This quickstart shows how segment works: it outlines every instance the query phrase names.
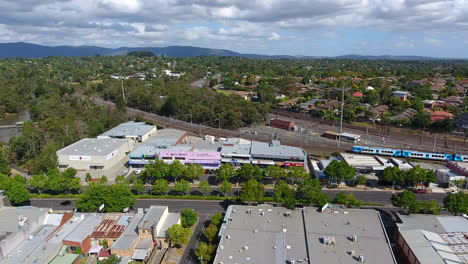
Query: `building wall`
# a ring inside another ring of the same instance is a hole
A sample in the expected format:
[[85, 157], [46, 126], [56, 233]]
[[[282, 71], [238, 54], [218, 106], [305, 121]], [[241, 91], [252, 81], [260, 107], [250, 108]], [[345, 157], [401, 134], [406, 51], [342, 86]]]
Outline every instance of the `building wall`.
[[157, 235], [160, 231], [164, 224], [168, 215], [168, 208], [167, 206], [163, 213], [159, 221], [156, 225], [155, 230], [155, 232], [153, 232], [153, 240], [156, 240]]
[[142, 135], [142, 142], [144, 142], [148, 140], [148, 138], [149, 138], [156, 134], [157, 130], [157, 129], [155, 126], [152, 130], [144, 135]]
[[128, 257], [132, 257], [133, 254], [135, 250], [136, 245], [140, 239], [139, 237], [137, 240], [136, 238], [133, 244], [132, 244], [130, 248], [126, 249], [111, 249], [111, 253], [114, 254], [115, 254], [121, 257], [127, 256]]
[[409, 264], [421, 264], [413, 253], [404, 239], [399, 233], [397, 241], [400, 248], [407, 260]]
[[78, 242], [63, 240], [62, 243], [69, 246], [67, 249], [69, 253], [76, 253], [69, 250], [71, 246], [77, 247], [80, 247], [83, 254], [87, 254], [91, 248], [91, 239], [88, 235], [82, 242]]
[[[80, 160], [75, 158], [80, 156], [78, 155], [58, 155], [59, 164], [63, 163], [67, 163], [69, 164], [67, 168], [74, 168], [80, 171], [85, 171], [106, 170], [111, 168], [115, 166], [125, 158], [127, 152], [131, 151], [132, 144], [129, 140], [128, 144], [124, 144], [113, 151], [114, 155], [110, 155], [92, 156], [87, 157]], [[103, 167], [100, 169], [91, 169], [90, 166], [95, 166], [96, 164]], [[65, 167], [61, 169], [66, 169]]]

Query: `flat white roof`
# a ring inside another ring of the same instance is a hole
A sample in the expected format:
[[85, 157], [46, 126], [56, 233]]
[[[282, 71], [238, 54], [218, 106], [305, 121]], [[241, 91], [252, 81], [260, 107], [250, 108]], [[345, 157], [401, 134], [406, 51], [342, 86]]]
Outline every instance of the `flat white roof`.
[[128, 139], [99, 138], [85, 138], [68, 146], [57, 151], [58, 156], [62, 155], [91, 156], [105, 156], [111, 153], [122, 146], [126, 144], [130, 144], [130, 140]]
[[149, 133], [154, 129], [157, 128], [153, 125], [149, 125], [144, 122], [128, 122], [120, 124], [119, 125], [105, 132], [98, 137], [102, 137], [105, 136], [112, 137], [134, 137], [143, 136]]

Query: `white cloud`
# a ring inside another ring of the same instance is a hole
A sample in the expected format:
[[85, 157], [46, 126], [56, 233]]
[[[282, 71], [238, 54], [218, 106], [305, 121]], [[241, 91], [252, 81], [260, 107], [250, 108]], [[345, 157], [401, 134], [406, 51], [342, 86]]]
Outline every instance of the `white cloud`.
[[[203, 45], [210, 47], [240, 47], [244, 50], [250, 47], [268, 47], [270, 40], [278, 40], [274, 43], [287, 42], [289, 38], [312, 38], [311, 31], [318, 32], [318, 36], [327, 39], [333, 39], [338, 37], [337, 31], [354, 28], [388, 32], [399, 35], [403, 33], [410, 36], [415, 33], [424, 32], [430, 34], [421, 43], [437, 46], [443, 44], [438, 34], [445, 32], [462, 36], [468, 34], [468, 1], [464, 0], [290, 0], [117, 0], [0, 0], [0, 41], [27, 41], [46, 44], [81, 44], [111, 46], [123, 46], [160, 44]], [[415, 42], [400, 39], [389, 44], [398, 47], [414, 48]]]
[[442, 45], [443, 43], [443, 41], [442, 40], [431, 37], [424, 37], [423, 41], [428, 44], [434, 46], [438, 47]]
[[278, 40], [282, 37], [280, 35], [274, 32], [272, 32], [270, 38], [269, 36], [269, 40]]

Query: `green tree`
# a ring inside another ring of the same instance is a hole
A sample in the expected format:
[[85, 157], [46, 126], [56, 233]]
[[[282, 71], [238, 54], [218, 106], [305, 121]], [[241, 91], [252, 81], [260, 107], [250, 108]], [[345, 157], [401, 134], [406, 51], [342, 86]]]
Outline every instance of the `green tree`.
[[241, 167], [237, 172], [238, 176], [248, 180], [252, 179], [261, 180], [261, 179], [263, 175], [262, 169], [250, 163], [249, 163], [242, 166]]
[[411, 205], [409, 209], [410, 213], [425, 214], [432, 214], [436, 215], [440, 213], [441, 208], [438, 202], [433, 200], [431, 201], [417, 201], [413, 204]]
[[362, 203], [360, 200], [356, 199], [356, 198], [353, 193], [346, 194], [341, 192], [337, 194], [333, 202], [337, 204], [342, 204], [346, 206], [347, 207], [360, 207]]
[[211, 187], [208, 181], [201, 181], [198, 186], [200, 193], [202, 193], [203, 195], [207, 195], [206, 194], [211, 192]]
[[8, 150], [5, 144], [4, 144], [0, 142], [0, 174], [3, 174], [8, 175], [10, 171], [8, 157]]
[[321, 187], [320, 182], [316, 179], [311, 179], [309, 178], [299, 184], [297, 192], [297, 195], [304, 205], [312, 205], [320, 207], [324, 205], [330, 201], [330, 198], [326, 194], [321, 191]]
[[121, 263], [121, 258], [114, 254], [111, 255], [111, 256], [102, 260], [98, 260], [97, 263], [100, 264], [117, 264]]
[[223, 214], [221, 213], [217, 213], [215, 214], [211, 217], [210, 224], [212, 224], [218, 227], [220, 226], [223, 220]]
[[310, 177], [310, 174], [306, 171], [304, 167], [297, 166], [293, 166], [288, 169], [288, 177], [295, 179], [305, 179]]
[[169, 174], [170, 169], [168, 164], [164, 163], [164, 161], [160, 160], [155, 160], [154, 162], [149, 164], [145, 166], [145, 170], [142, 173], [141, 177], [145, 183], [148, 183], [153, 184], [155, 180], [159, 179], [163, 179], [167, 177]]
[[218, 227], [216, 225], [210, 224], [203, 232], [203, 234], [207, 240], [211, 243], [211, 242], [215, 241], [218, 233]]
[[33, 175], [30, 181], [29, 180], [29, 185], [32, 189], [36, 190], [39, 194], [42, 194], [47, 188], [47, 176], [43, 174], [39, 174], [37, 175]]
[[115, 182], [116, 183], [127, 183], [128, 185], [129, 181], [130, 180], [128, 180], [124, 177], [126, 176], [120, 175], [116, 177]]
[[187, 208], [185, 209], [183, 209], [181, 213], [181, 223], [182, 227], [187, 228], [191, 227], [196, 223], [198, 219], [198, 215], [193, 209]]
[[224, 196], [225, 196], [230, 192], [232, 191], [232, 184], [226, 180], [222, 181], [218, 188], [218, 191]]
[[124, 183], [120, 184], [115, 183], [109, 187], [110, 191], [109, 195], [105, 201], [106, 205], [105, 210], [107, 212], [122, 212], [124, 208], [132, 207], [136, 200], [135, 196], [134, 196], [130, 190], [129, 185]]
[[212, 260], [216, 251], [216, 246], [211, 244], [208, 244], [204, 242], [201, 242], [195, 251], [195, 255], [199, 260], [201, 264], [206, 264], [211, 263]]
[[416, 197], [414, 193], [410, 191], [406, 190], [404, 190], [404, 191], [392, 197], [392, 201], [393, 205], [402, 209], [408, 209], [416, 203]]
[[418, 165], [414, 167], [407, 171], [406, 176], [406, 180], [408, 184], [415, 185], [418, 183], [425, 183], [434, 182], [436, 178], [434, 172], [422, 168]]
[[28, 160], [32, 160], [38, 156], [44, 144], [44, 137], [38, 127], [34, 126], [33, 122], [28, 121], [23, 124], [22, 128], [22, 132], [20, 136], [11, 138], [9, 143], [10, 151], [14, 154], [15, 158], [19, 163], [23, 164]]
[[86, 182], [90, 182], [92, 179], [92, 177], [90, 173], [88, 171], [85, 176], [85, 180]]
[[102, 177], [101, 175], [100, 182], [100, 183], [105, 184], [109, 183], [108, 182], [107, 176], [103, 175]]
[[353, 179], [356, 175], [356, 170], [345, 162], [346, 161], [340, 161], [334, 160], [325, 168], [324, 172], [327, 176], [333, 179], [341, 181], [345, 180], [349, 180]]
[[231, 165], [227, 163], [223, 163], [217, 171], [216, 169], [215, 176], [216, 178], [221, 181], [226, 181], [236, 176], [237, 174], [237, 173], [234, 167]]
[[169, 191], [169, 184], [167, 180], [163, 179], [159, 179], [155, 181], [152, 187], [152, 193], [155, 195], [166, 195]]
[[455, 215], [460, 214], [458, 213], [463, 213], [467, 214], [468, 212], [468, 195], [462, 192], [459, 192], [455, 194], [448, 194], [448, 196], [444, 199], [443, 203], [445, 207], [447, 210]]
[[180, 225], [179, 224], [175, 224], [168, 229], [167, 233], [172, 245], [172, 246], [179, 247], [188, 244], [190, 237], [192, 233], [190, 229], [188, 228], [184, 228]]
[[77, 208], [82, 212], [96, 212], [100, 205], [106, 202], [107, 197], [110, 196], [109, 189], [107, 185], [102, 184], [98, 182], [91, 182], [88, 189], [85, 191], [77, 201]]
[[203, 167], [201, 165], [192, 163], [188, 165], [183, 172], [183, 178], [189, 181], [192, 181], [197, 179], [205, 173], [205, 171]]
[[281, 179], [285, 179], [287, 176], [286, 170], [282, 168], [277, 166], [269, 166], [264, 170], [265, 177], [272, 179], [276, 182]]
[[357, 177], [356, 182], [357, 185], [366, 185], [367, 181], [367, 178], [363, 175], [361, 175]]
[[29, 201], [30, 195], [29, 191], [25, 186], [25, 185], [19, 182], [15, 181], [13, 181], [10, 185], [5, 191], [6, 196], [9, 198], [10, 202], [14, 205], [20, 205], [25, 203]]
[[184, 180], [180, 180], [180, 181], [175, 183], [174, 186], [174, 191], [182, 195], [184, 195], [191, 190], [190, 183], [188, 181]]
[[290, 188], [288, 184], [282, 180], [280, 180], [275, 186], [274, 193], [275, 201], [279, 203], [283, 206], [289, 209], [293, 209], [295, 208], [296, 200], [296, 194], [294, 190]]
[[252, 179], [243, 184], [241, 190], [240, 194], [240, 198], [242, 201], [251, 203], [252, 202], [260, 202], [263, 200], [264, 194], [264, 189], [263, 185], [254, 179]]
[[405, 181], [405, 172], [401, 171], [398, 167], [386, 167], [383, 171], [383, 172], [382, 176], [384, 181], [388, 182], [392, 182], [392, 185], [393, 187], [395, 182], [400, 183], [401, 183]]
[[50, 169], [57, 168], [58, 166], [58, 161], [56, 153], [58, 149], [59, 148], [55, 145], [57, 144], [49, 143], [45, 145], [45, 146], [34, 160], [32, 163], [31, 170], [32, 168], [33, 173], [42, 173], [46, 172]]
[[133, 191], [137, 193], [139, 195], [141, 195], [145, 190], [145, 186], [142, 180], [141, 179], [137, 179], [133, 184]]
[[[186, 167], [177, 160], [174, 160], [169, 166], [169, 176], [171, 176], [177, 183], [177, 179], [183, 175], [186, 169]], [[193, 176], [192, 174], [191, 176]]]

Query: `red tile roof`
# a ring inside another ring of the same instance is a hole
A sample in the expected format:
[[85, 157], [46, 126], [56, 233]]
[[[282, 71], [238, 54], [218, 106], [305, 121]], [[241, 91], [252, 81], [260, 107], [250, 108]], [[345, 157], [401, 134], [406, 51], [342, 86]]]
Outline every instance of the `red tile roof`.
[[108, 250], [103, 250], [99, 253], [98, 257], [101, 258], [106, 258], [111, 257], [110, 251]]
[[358, 91], [354, 93], [353, 92], [352, 96], [357, 97], [361, 97], [364, 95], [360, 92]]

